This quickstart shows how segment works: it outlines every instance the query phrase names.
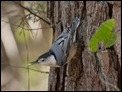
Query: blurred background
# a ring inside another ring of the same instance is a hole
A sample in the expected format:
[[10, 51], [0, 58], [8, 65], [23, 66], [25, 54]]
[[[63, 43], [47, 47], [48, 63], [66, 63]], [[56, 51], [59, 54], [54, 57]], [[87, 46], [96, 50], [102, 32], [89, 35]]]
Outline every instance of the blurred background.
[[48, 87], [48, 81], [49, 67], [45, 66], [36, 65], [28, 66], [27, 64], [35, 60], [42, 54], [47, 51], [50, 47], [52, 42], [52, 38], [53, 32], [52, 28], [46, 23], [38, 17], [33, 14], [35, 14], [39, 16], [47, 21], [51, 21], [47, 18], [47, 2], [45, 1], [2, 1], [1, 4], [1, 90], [4, 91], [13, 91], [18, 90], [22, 91], [32, 90], [36, 91], [41, 90], [46, 91]]

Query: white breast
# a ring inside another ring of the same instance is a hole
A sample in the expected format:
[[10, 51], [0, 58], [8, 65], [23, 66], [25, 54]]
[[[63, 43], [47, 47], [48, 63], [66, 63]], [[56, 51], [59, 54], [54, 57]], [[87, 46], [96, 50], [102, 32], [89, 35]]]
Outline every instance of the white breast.
[[57, 65], [56, 62], [56, 61], [53, 55], [52, 55], [48, 57], [45, 61], [41, 63], [43, 65], [55, 67], [61, 67]]

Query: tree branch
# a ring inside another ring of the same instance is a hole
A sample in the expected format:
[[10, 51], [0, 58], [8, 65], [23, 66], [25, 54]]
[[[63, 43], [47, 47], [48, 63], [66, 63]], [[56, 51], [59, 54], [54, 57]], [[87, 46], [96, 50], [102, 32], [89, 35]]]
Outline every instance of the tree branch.
[[[33, 30], [31, 31], [35, 30], [44, 29], [52, 28], [53, 27], [48, 27], [38, 28], [32, 29], [21, 27], [23, 26], [13, 24], [13, 26], [16, 26], [22, 28], [26, 30]], [[7, 23], [11, 23], [9, 22], [4, 20], [0, 20]]]
[[31, 10], [24, 6], [19, 3], [15, 2], [17, 4], [21, 7], [28, 11], [30, 13], [37, 17], [45, 22], [50, 25], [51, 23], [48, 21], [44, 19], [38, 15], [31, 11]]
[[0, 65], [7, 65], [13, 68], [17, 68], [24, 69], [28, 69], [38, 72], [42, 73], [46, 73], [49, 74], [49, 72], [47, 71], [42, 71], [34, 69], [21, 66], [16, 66], [8, 64], [4, 64], [6, 63]]

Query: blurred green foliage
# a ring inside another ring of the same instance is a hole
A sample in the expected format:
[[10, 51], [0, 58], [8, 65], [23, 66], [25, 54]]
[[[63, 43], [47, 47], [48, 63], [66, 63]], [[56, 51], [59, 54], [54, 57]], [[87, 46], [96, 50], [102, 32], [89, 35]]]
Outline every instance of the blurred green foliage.
[[25, 29], [18, 27], [14, 32], [16, 40], [19, 42], [25, 43], [24, 42], [29, 40], [30, 36], [29, 31], [26, 29]]

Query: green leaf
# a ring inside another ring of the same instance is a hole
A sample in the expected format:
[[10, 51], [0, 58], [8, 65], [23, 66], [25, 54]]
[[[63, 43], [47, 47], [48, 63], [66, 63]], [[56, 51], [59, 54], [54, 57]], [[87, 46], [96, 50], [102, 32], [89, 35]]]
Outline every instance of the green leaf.
[[110, 19], [102, 23], [95, 33], [92, 37], [88, 44], [88, 47], [91, 51], [96, 52], [98, 50], [98, 46], [99, 42], [103, 42], [105, 47], [107, 48], [112, 46], [112, 44], [113, 46], [115, 42], [117, 37], [116, 38], [116, 34], [111, 30], [115, 27], [115, 23], [114, 19]]
[[117, 38], [116, 34], [114, 33], [116, 32], [113, 32], [109, 40], [107, 45], [106, 46], [106, 47], [110, 47], [114, 45]]

